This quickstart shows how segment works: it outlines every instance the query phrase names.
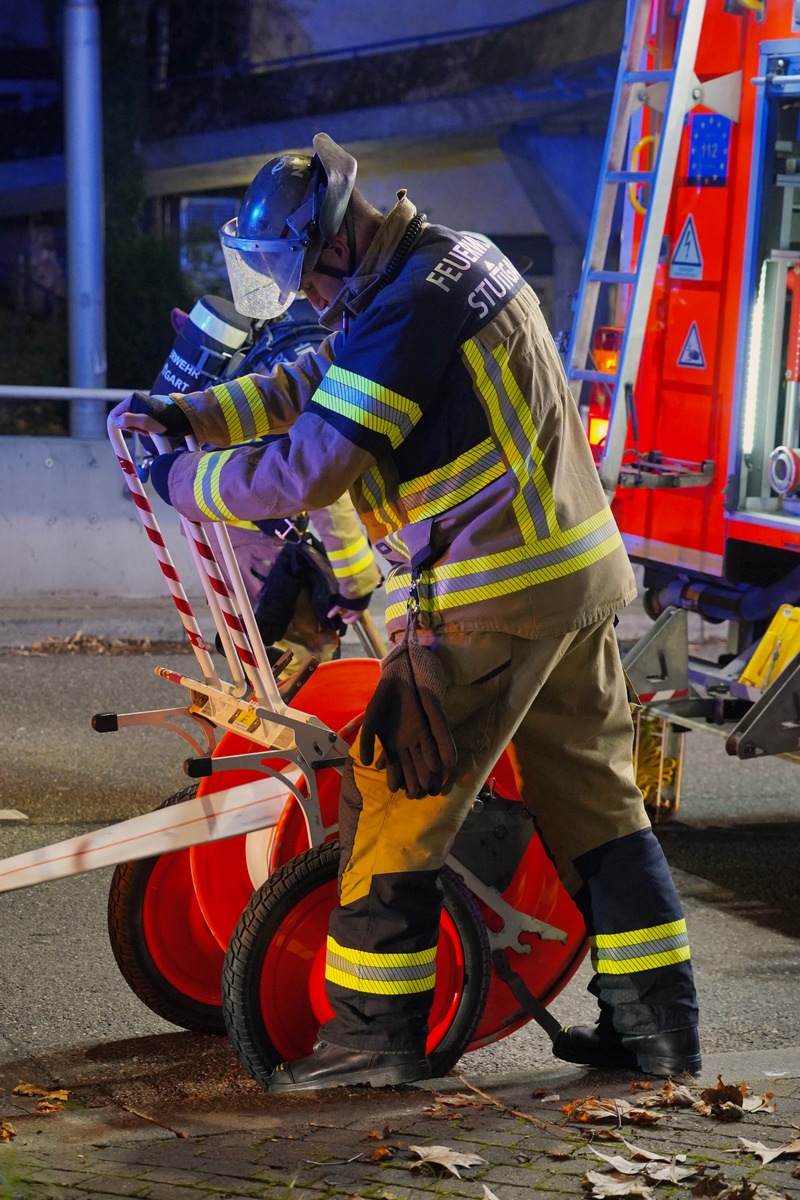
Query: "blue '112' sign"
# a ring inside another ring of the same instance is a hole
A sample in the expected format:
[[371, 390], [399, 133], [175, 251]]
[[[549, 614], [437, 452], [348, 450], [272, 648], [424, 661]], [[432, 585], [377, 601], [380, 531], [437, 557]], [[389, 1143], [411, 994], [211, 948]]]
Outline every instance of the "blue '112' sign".
[[718, 114], [694, 113], [690, 119], [690, 141], [689, 148], [688, 183], [700, 186], [723, 186], [727, 185], [731, 129], [731, 120]]

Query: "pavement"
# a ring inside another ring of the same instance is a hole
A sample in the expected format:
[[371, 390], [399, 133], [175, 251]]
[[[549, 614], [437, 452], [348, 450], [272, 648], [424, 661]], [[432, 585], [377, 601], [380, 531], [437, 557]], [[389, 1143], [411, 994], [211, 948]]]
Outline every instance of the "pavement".
[[[467, 1054], [448, 1078], [394, 1089], [355, 1088], [271, 1098], [245, 1073], [226, 1037], [207, 1037], [178, 1031], [46, 1049], [0, 1065], [0, 1200], [136, 1196], [151, 1200], [334, 1196], [391, 1200], [430, 1195], [502, 1200], [569, 1195], [720, 1196], [725, 1200], [768, 1200], [775, 1196], [800, 1196], [800, 1047], [706, 1053], [701, 1078], [668, 1083], [623, 1073], [594, 1071], [559, 1063], [546, 1052], [529, 1055], [512, 1070], [471, 1069]], [[55, 597], [0, 607], [0, 646], [21, 646], [49, 637], [100, 636], [170, 640], [180, 636], [171, 601], [77, 601]], [[632, 632], [639, 617], [632, 612], [624, 628]]]
[[[68, 1093], [47, 1101], [56, 1111], [38, 1112], [39, 1097], [10, 1094], [17, 1082], [13, 1066], [1, 1073], [0, 1127], [16, 1131], [0, 1147], [0, 1194], [6, 1200], [132, 1196], [156, 1200], [238, 1197], [373, 1197], [389, 1200], [432, 1195], [514, 1200], [536, 1196], [635, 1194], [641, 1196], [720, 1196], [725, 1200], [758, 1200], [799, 1195], [800, 1051], [712, 1055], [699, 1081], [666, 1082], [545, 1062], [522, 1064], [516, 1073], [470, 1076], [467, 1055], [460, 1065], [465, 1073], [417, 1086], [341, 1089], [277, 1098], [261, 1092], [237, 1065], [226, 1039], [176, 1033], [59, 1053], [36, 1063], [35, 1085]], [[632, 1174], [617, 1173], [609, 1159], [622, 1159]]]

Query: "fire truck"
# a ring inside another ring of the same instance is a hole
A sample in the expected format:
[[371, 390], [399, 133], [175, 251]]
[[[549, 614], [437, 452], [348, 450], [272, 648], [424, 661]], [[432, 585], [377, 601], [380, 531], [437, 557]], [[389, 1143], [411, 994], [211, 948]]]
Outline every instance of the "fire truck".
[[[618, 75], [565, 368], [630, 558], [642, 567], [645, 608], [655, 624], [625, 658], [626, 668], [645, 708], [637, 749], [652, 813], [668, 817], [678, 806], [683, 731], [698, 727], [723, 733], [727, 752], [744, 760], [764, 755], [800, 756], [800, 484], [800, 4], [793, 0], [630, 0]], [[709, 662], [690, 652], [686, 620], [690, 613], [728, 626], [726, 652]], [[655, 742], [662, 766], [648, 776]]]

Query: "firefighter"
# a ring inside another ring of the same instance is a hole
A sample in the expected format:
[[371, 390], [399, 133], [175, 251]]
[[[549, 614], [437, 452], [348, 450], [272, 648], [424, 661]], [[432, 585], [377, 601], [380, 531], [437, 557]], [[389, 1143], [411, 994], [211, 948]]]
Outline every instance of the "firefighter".
[[[229, 523], [228, 533], [264, 644], [281, 652], [291, 650], [293, 658], [284, 673], [295, 673], [309, 654], [322, 663], [340, 657], [340, 640], [348, 625], [357, 622], [368, 607], [373, 592], [383, 579], [350, 497], [345, 493], [325, 509], [270, 521]], [[229, 300], [218, 296], [204, 296], [189, 313], [174, 307], [170, 319], [177, 339], [151, 390], [151, 396], [190, 389], [191, 383], [227, 382], [241, 375], [265, 371], [279, 362], [291, 361], [305, 349], [317, 347], [326, 333], [300, 301], [288, 315], [258, 326], [239, 315]], [[151, 439], [142, 438], [147, 460], [156, 453]], [[248, 339], [228, 357], [224, 355], [246, 334]], [[210, 368], [224, 363], [223, 371], [216, 375]]]
[[[478, 788], [511, 739], [521, 793], [591, 936], [597, 1023], [563, 1029], [553, 1042], [556, 1057], [580, 1064], [627, 1068], [662, 1076], [700, 1071], [698, 1010], [684, 916], [665, 858], [650, 826], [633, 773], [631, 711], [614, 630], [615, 612], [636, 596], [633, 574], [536, 294], [488, 238], [427, 223], [402, 190], [384, 217], [355, 189], [356, 161], [326, 135], [318, 134], [312, 155], [289, 154], [268, 161], [249, 186], [238, 215], [221, 232], [236, 308], [250, 315], [271, 316], [302, 290], [332, 335], [314, 352], [269, 374], [177, 398], [173, 407], [127, 399], [114, 412], [117, 425], [193, 429], [199, 441], [231, 449], [167, 455], [155, 462], [154, 483], [164, 498], [194, 519], [278, 519], [301, 508], [320, 508], [348, 488], [377, 549], [395, 565], [387, 581], [387, 629], [393, 645], [343, 775], [340, 820], [342, 859], [339, 903], [330, 920], [325, 983], [333, 1012], [310, 1056], [277, 1068], [268, 1085], [275, 1093], [354, 1084], [398, 1084], [430, 1076], [425, 1050], [441, 902], [440, 869]], [[266, 431], [287, 436], [258, 450], [233, 444]]]

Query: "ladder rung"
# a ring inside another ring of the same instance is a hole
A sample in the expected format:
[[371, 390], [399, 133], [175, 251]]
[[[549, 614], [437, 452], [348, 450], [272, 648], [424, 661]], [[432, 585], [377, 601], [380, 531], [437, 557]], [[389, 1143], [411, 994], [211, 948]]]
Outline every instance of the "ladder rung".
[[624, 83], [650, 83], [670, 81], [674, 76], [674, 71], [670, 69], [655, 69], [651, 70], [644, 70], [626, 71], [623, 77]]
[[608, 172], [605, 177], [605, 183], [651, 183], [656, 175], [653, 171], [645, 171], [625, 170]]
[[616, 386], [616, 375], [595, 370], [580, 369], [571, 371], [568, 377], [570, 381], [574, 380], [586, 382], [606, 384], [610, 387]]
[[588, 279], [595, 282], [614, 283], [633, 284], [636, 280], [636, 274], [632, 272], [625, 272], [605, 270], [590, 270], [587, 274]]

